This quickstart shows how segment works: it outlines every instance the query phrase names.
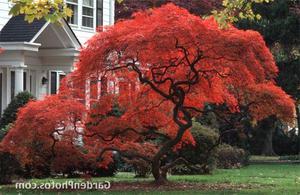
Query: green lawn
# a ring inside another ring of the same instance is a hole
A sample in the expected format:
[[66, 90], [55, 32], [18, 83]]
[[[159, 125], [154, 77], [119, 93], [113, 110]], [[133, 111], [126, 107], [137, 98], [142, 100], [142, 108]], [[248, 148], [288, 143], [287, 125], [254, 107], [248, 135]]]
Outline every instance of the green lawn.
[[[277, 165], [251, 165], [242, 169], [226, 170], [217, 170], [213, 175], [179, 176], [170, 176], [169, 179], [173, 182], [195, 182], [209, 184], [255, 184], [260, 186], [254, 189], [249, 189], [230, 191], [197, 191], [189, 190], [184, 192], [184, 194], [285, 194], [296, 194], [300, 195], [300, 164]], [[93, 178], [93, 181], [127, 182], [130, 187], [130, 182], [145, 181], [150, 181], [152, 178], [144, 179], [139, 179], [133, 178], [133, 174], [129, 173], [121, 173], [111, 178]], [[150, 190], [152, 191], [134, 192], [126, 191], [102, 192], [102, 194], [175, 194], [183, 194], [183, 191], [160, 191]], [[1, 186], [0, 195], [20, 194], [33, 194], [33, 191], [18, 191], [14, 189], [14, 186]], [[86, 192], [63, 192], [65, 193], [57, 192], [35, 192], [35, 194], [76, 194], [80, 195], [93, 194], [99, 194], [99, 191], [88, 191]], [[30, 182], [40, 183], [44, 183], [53, 179], [44, 179], [40, 180], [33, 180]], [[56, 182], [65, 182], [67, 179], [54, 179]], [[80, 179], [76, 180], [80, 182]]]

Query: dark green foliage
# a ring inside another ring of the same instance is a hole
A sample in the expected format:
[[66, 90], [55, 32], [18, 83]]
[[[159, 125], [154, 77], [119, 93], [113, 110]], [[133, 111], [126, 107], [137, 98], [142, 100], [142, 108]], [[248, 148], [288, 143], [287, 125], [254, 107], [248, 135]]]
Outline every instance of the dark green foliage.
[[219, 168], [226, 169], [239, 168], [244, 166], [248, 164], [249, 158], [249, 154], [244, 150], [240, 148], [234, 147], [231, 146], [226, 144], [221, 144], [217, 149], [217, 167]]
[[0, 142], [2, 140], [9, 130], [11, 128], [12, 124], [11, 123], [5, 126], [5, 127], [0, 129]]
[[124, 161], [128, 164], [132, 166], [135, 173], [135, 177], [140, 178], [145, 178], [149, 176], [151, 172], [151, 164], [148, 162], [141, 159], [134, 159], [130, 160], [128, 159], [124, 159]]
[[277, 129], [274, 134], [273, 137], [273, 144], [275, 153], [281, 156], [282, 155], [294, 155], [298, 154], [298, 143], [299, 141], [297, 133], [296, 135], [296, 130], [294, 129], [288, 132], [285, 132], [285, 131], [281, 129]]
[[117, 172], [117, 164], [114, 162], [113, 162], [109, 164], [107, 168], [108, 169], [102, 168], [96, 168], [93, 170], [93, 174], [92, 175], [96, 177], [110, 177], [114, 176]]
[[118, 171], [123, 172], [133, 172], [135, 171], [133, 166], [132, 165], [127, 163], [122, 159], [120, 160], [119, 160], [117, 164], [118, 168]]
[[8, 152], [4, 152], [0, 151], [0, 184], [7, 184], [11, 183], [14, 176], [18, 174], [19, 175], [20, 175], [21, 169], [21, 167], [15, 156], [11, 154]]
[[[298, 136], [296, 133], [296, 129], [291, 130], [287, 133], [287, 125], [282, 124], [280, 121], [276, 121], [276, 124], [274, 129], [272, 129], [272, 138], [273, 136], [272, 142], [274, 153], [278, 155], [293, 155], [298, 154], [298, 147], [299, 141]], [[263, 129], [258, 125], [257, 127], [252, 129], [251, 134], [249, 140], [250, 147], [249, 148], [250, 153], [254, 155], [260, 155], [262, 154], [262, 150], [264, 146], [264, 143], [267, 131]]]
[[267, 45], [272, 46], [276, 41], [284, 45], [295, 44], [299, 44], [300, 39], [299, 36], [299, 27], [300, 23], [299, 16], [291, 11], [291, 7], [297, 3], [293, 0], [274, 0], [274, 2], [254, 5], [254, 11], [262, 16], [262, 19], [253, 21], [246, 20], [242, 20], [237, 23], [237, 27], [244, 29], [251, 29], [255, 30], [259, 32], [263, 35]]
[[[280, 70], [279, 77], [278, 75], [277, 81], [280, 85], [285, 91], [296, 99], [300, 99], [300, 58], [296, 59], [290, 59], [279, 61], [277, 64]], [[300, 28], [300, 23], [299, 25], [299, 30]], [[299, 31], [299, 35], [300, 37], [300, 33]]]
[[[129, 159], [122, 157], [118, 154], [116, 154], [115, 157], [115, 162], [117, 166], [117, 170], [121, 172], [133, 172], [135, 173], [135, 177], [140, 178], [144, 178], [148, 177], [151, 172], [151, 165], [150, 163], [140, 159]], [[156, 139], [155, 141], [157, 141]]]
[[202, 168], [200, 171], [192, 170], [184, 165], [179, 165], [173, 168], [172, 171], [173, 174], [206, 174], [211, 173], [214, 169], [216, 165], [216, 147], [218, 144], [219, 135], [216, 130], [203, 126], [199, 123], [194, 123], [191, 132], [196, 142], [196, 146], [186, 145], [179, 151], [178, 156], [184, 157], [186, 159], [193, 165], [197, 165]]
[[25, 91], [16, 95], [12, 100], [8, 106], [4, 111], [2, 118], [0, 120], [0, 129], [5, 128], [8, 124], [12, 123], [16, 120], [16, 116], [19, 108], [23, 107], [26, 104], [31, 100], [34, 99], [33, 95], [26, 91]]

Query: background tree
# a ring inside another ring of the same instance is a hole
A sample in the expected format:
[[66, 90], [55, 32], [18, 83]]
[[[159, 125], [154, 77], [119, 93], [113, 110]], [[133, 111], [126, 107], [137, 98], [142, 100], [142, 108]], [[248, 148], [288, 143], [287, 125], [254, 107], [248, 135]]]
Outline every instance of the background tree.
[[[300, 125], [299, 99], [300, 101], [300, 52], [299, 48], [300, 41], [299, 37], [300, 31], [300, 14], [299, 1], [291, 0], [276, 0], [269, 4], [262, 4], [254, 6], [254, 11], [260, 14], [263, 18], [259, 21], [240, 20], [237, 24], [238, 27], [244, 29], [252, 29], [261, 33], [274, 56], [279, 69], [279, 74], [276, 81], [288, 94], [292, 96], [295, 101], [297, 112], [297, 120]], [[263, 154], [274, 154], [272, 147], [271, 149], [272, 139], [271, 139], [275, 129], [273, 123], [277, 120], [269, 121], [268, 122], [273, 124], [266, 125], [271, 128], [265, 129], [267, 131], [264, 137], [270, 142], [266, 142], [265, 147], [263, 150]], [[300, 133], [299, 135], [299, 152], [300, 150]]]
[[260, 15], [253, 12], [252, 7], [255, 3], [268, 3], [273, 0], [210, 0], [116, 0], [120, 3], [116, 5], [116, 19], [124, 18], [128, 18], [135, 12], [141, 10], [145, 10], [151, 8], [155, 8], [167, 3], [173, 3], [188, 10], [192, 13], [201, 16], [213, 15], [221, 27], [226, 27], [228, 23], [232, 23], [236, 22], [240, 19], [250, 19], [248, 20], [260, 19], [261, 17]]
[[155, 8], [165, 4], [171, 2], [178, 6], [182, 7], [188, 10], [192, 13], [196, 15], [201, 16], [210, 15], [213, 10], [221, 9], [222, 7], [222, 1], [220, 0], [123, 0], [116, 4], [116, 12], [115, 14], [116, 20], [123, 19], [129, 19], [135, 11], [136, 12], [142, 10], [146, 10], [150, 8]]

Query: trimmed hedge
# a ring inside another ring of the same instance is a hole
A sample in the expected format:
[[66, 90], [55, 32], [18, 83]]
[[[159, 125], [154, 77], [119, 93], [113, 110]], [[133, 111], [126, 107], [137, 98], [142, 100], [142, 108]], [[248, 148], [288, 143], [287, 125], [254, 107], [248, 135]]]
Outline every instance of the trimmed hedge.
[[34, 99], [34, 96], [30, 93], [26, 91], [18, 93], [16, 96], [15, 96], [7, 107], [4, 111], [1, 119], [0, 120], [0, 129], [2, 129], [4, 128], [11, 123], [13, 123], [16, 119], [18, 110], [26, 104], [31, 100]]
[[217, 166], [218, 168], [227, 169], [239, 168], [244, 166], [248, 164], [250, 155], [244, 150], [240, 148], [234, 147], [230, 146], [232, 145], [225, 144], [221, 144], [217, 149]]
[[179, 165], [172, 168], [171, 173], [180, 175], [185, 174], [210, 174], [216, 168], [217, 158], [216, 148], [215, 147], [219, 138], [219, 134], [218, 134], [217, 130], [204, 126], [199, 123], [194, 123], [191, 132], [196, 142], [195, 146], [190, 145], [186, 145], [178, 152], [178, 156], [184, 157], [186, 159], [192, 164], [198, 166], [196, 167], [201, 167], [201, 170], [190, 170], [187, 166], [183, 165]]

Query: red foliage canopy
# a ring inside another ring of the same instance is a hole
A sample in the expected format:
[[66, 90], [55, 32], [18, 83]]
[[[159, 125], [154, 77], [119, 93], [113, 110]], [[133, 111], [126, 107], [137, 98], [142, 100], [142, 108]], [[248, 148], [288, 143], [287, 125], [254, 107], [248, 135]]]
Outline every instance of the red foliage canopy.
[[[32, 101], [19, 111], [17, 120], [3, 140], [0, 146], [2, 150], [15, 154], [16, 158], [20, 161], [22, 166], [31, 168], [36, 171], [42, 167], [52, 167], [52, 170], [59, 172], [64, 171], [70, 167], [82, 167], [90, 160], [94, 159], [92, 163], [95, 163], [95, 159], [98, 154], [91, 152], [87, 154], [83, 150], [78, 147], [80, 140], [80, 136], [83, 129], [81, 124], [84, 122], [82, 113], [86, 110], [82, 104], [74, 100], [61, 95], [48, 96], [44, 101]], [[38, 172], [33, 175], [38, 176]]]
[[[217, 104], [226, 104], [232, 112], [238, 112], [241, 106], [249, 106], [250, 115], [255, 119], [259, 120], [274, 115], [283, 120], [292, 122], [294, 114], [294, 105], [292, 100], [287, 94], [274, 84], [274, 79], [277, 75], [277, 69], [274, 60], [261, 35], [254, 31], [245, 31], [230, 27], [226, 29], [219, 29], [218, 24], [211, 18], [205, 20], [191, 14], [187, 11], [170, 4], [160, 8], [134, 14], [134, 19], [119, 22], [113, 28], [108, 28], [105, 32], [96, 34], [89, 42], [87, 48], [81, 52], [77, 73], [78, 78], [100, 77], [104, 75], [127, 81], [139, 81], [138, 89], [99, 99], [99, 109], [94, 112], [107, 113], [106, 109], [110, 109], [116, 101], [119, 107], [125, 111], [121, 118], [109, 117], [97, 122], [91, 130], [106, 137], [110, 135], [119, 134], [121, 129], [131, 128], [137, 131], [135, 136], [124, 136], [111, 144], [111, 148], [120, 148], [124, 151], [131, 150], [129, 146], [134, 146], [135, 150], [145, 155], [143, 144], [140, 149], [140, 135], [154, 128], [156, 134], [166, 135], [170, 140], [166, 143], [153, 146], [157, 151], [153, 158], [149, 158], [152, 163], [174, 145], [178, 145], [179, 140], [194, 143], [187, 130], [191, 125], [191, 119], [202, 112], [204, 105], [208, 103]], [[129, 139], [125, 141], [118, 142], [123, 139]]]
[[[101, 162], [105, 167], [111, 158], [111, 151], [118, 151], [124, 158], [137, 158], [152, 163], [152, 171], [156, 181], [164, 178], [167, 171], [175, 162], [162, 166], [160, 163], [167, 153], [180, 147], [182, 142], [194, 144], [194, 140], [189, 132], [194, 117], [201, 114], [206, 104], [226, 104], [231, 112], [239, 112], [241, 106], [249, 106], [250, 115], [255, 119], [259, 120], [274, 115], [283, 120], [292, 122], [294, 114], [294, 104], [292, 99], [273, 83], [278, 71], [271, 53], [266, 46], [260, 34], [254, 31], [245, 31], [230, 27], [226, 29], [219, 29], [218, 24], [211, 18], [205, 20], [191, 14], [187, 10], [168, 4], [163, 7], [135, 14], [133, 19], [119, 22], [114, 26], [96, 34], [88, 43], [87, 47], [81, 51], [80, 58], [76, 71], [68, 77], [65, 87], [60, 90], [61, 95], [48, 98], [44, 101], [31, 103], [19, 113], [19, 117], [15, 126], [3, 143], [9, 145], [10, 140], [15, 140], [16, 132], [26, 129], [32, 133], [24, 134], [24, 137], [36, 135], [50, 136], [61, 123], [74, 130], [66, 132], [77, 133], [75, 119], [83, 130], [84, 146], [92, 157], [97, 154], [105, 160]], [[93, 82], [109, 81], [105, 88], [114, 90], [105, 91], [104, 96], [94, 101], [88, 113], [81, 115], [82, 107], [76, 100], [85, 97], [83, 88], [89, 78], [97, 78]], [[117, 83], [127, 84], [126, 90], [116, 90]], [[114, 114], [113, 110], [116, 106], [120, 110], [120, 115]], [[51, 139], [46, 142], [49, 149], [52, 143]], [[19, 140], [12, 143], [25, 142], [27, 140]], [[63, 138], [60, 143], [65, 143]], [[116, 84], [111, 86], [112, 81]], [[55, 99], [55, 104], [51, 103]]]
[[[185, 10], [169, 4], [161, 8], [146, 12], [136, 13], [134, 19], [120, 22], [105, 32], [96, 34], [88, 43], [88, 47], [81, 52], [77, 73], [80, 77], [85, 79], [96, 74], [106, 74], [113, 71], [113, 76], [128, 80], [135, 80], [140, 77], [141, 84], [139, 89], [134, 92], [136, 98], [141, 98], [135, 102], [143, 105], [152, 104], [156, 101], [162, 101], [173, 94], [173, 85], [181, 88], [185, 94], [183, 105], [187, 107], [192, 106], [200, 110], [205, 103], [225, 103], [235, 111], [238, 111], [238, 104], [246, 104], [252, 101], [259, 102], [259, 97], [265, 102], [269, 101], [271, 105], [262, 104], [258, 107], [261, 112], [256, 111], [255, 118], [262, 119], [273, 113], [283, 120], [292, 119], [294, 111], [291, 99], [282, 90], [275, 86], [273, 80], [277, 75], [277, 68], [271, 53], [266, 46], [260, 34], [252, 30], [244, 31], [231, 27], [225, 30], [219, 29], [217, 24], [212, 18], [205, 20], [190, 14]], [[119, 99], [124, 96], [133, 95], [133, 91], [123, 94], [119, 94]], [[146, 93], [148, 96], [139, 97], [138, 95]], [[137, 106], [140, 111], [145, 107]], [[128, 105], [128, 101], [124, 101], [124, 106]], [[140, 99], [145, 97], [144, 102]], [[274, 101], [280, 103], [275, 105]], [[265, 100], [266, 95], [270, 96]]]

